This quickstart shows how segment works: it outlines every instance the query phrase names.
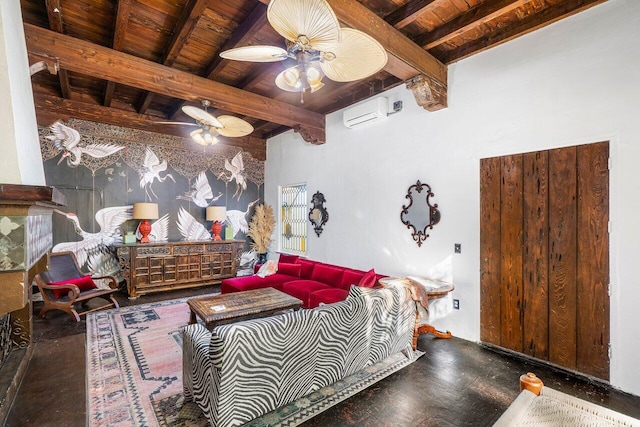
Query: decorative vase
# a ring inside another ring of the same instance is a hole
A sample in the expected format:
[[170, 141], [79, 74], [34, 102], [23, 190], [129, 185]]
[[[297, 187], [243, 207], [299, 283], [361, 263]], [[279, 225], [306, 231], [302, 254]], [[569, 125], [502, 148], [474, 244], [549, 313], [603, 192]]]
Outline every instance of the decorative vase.
[[267, 253], [259, 253], [258, 256], [257, 263], [259, 264], [263, 264], [267, 262]]

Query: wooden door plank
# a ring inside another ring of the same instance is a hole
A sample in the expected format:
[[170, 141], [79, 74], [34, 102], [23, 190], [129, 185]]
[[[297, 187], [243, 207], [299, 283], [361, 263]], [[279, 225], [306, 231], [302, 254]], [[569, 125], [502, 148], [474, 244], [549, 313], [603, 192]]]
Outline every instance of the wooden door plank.
[[523, 208], [522, 186], [523, 178], [523, 155], [502, 156], [501, 173], [501, 234], [501, 276], [501, 346], [521, 353], [523, 349], [522, 304], [522, 230]]
[[501, 179], [500, 168], [501, 162], [499, 157], [481, 159], [480, 164], [480, 286], [481, 297], [480, 318], [480, 340], [501, 346], [500, 309], [500, 206], [500, 185]]
[[549, 294], [549, 361], [571, 369], [576, 369], [576, 251], [577, 247], [576, 210], [576, 147], [551, 150], [549, 156]]
[[524, 182], [523, 249], [523, 353], [544, 360], [548, 360], [548, 236], [548, 150], [524, 154]]
[[577, 285], [577, 370], [605, 380], [609, 380], [609, 359], [608, 355], [609, 333], [609, 299], [608, 295], [609, 273], [609, 237], [608, 232], [609, 210], [609, 174], [608, 169], [609, 147], [609, 142], [582, 145], [577, 147], [578, 167], [578, 215], [577, 224], [579, 236], [578, 242]]

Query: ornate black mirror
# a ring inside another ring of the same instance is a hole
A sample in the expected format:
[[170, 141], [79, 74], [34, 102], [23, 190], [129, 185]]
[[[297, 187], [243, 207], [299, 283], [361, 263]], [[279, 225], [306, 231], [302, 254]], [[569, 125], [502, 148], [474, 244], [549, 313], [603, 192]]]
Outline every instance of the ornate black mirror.
[[429, 235], [427, 233], [427, 229], [433, 229], [433, 226], [439, 222], [440, 218], [440, 214], [437, 204], [431, 204], [431, 199], [434, 195], [429, 184], [423, 184], [418, 180], [415, 185], [409, 187], [406, 197], [409, 201], [408, 205], [403, 205], [400, 216], [402, 223], [406, 225], [412, 232], [412, 237], [420, 247]]
[[318, 191], [312, 196], [311, 202], [312, 206], [309, 212], [308, 217], [311, 223], [314, 227], [314, 230], [318, 237], [319, 237], [323, 230], [323, 226], [328, 222], [329, 216], [328, 212], [324, 206], [326, 200], [323, 194]]

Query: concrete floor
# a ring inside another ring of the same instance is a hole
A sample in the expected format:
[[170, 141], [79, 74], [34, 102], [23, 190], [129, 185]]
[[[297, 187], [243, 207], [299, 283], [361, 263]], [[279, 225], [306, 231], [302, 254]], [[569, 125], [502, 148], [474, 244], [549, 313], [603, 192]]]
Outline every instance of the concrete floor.
[[[604, 384], [539, 363], [457, 338], [443, 340], [428, 335], [419, 337], [418, 349], [427, 352], [418, 361], [308, 421], [303, 426], [490, 426], [519, 394], [518, 378], [522, 373], [535, 372], [550, 387], [640, 419], [640, 397], [620, 392]], [[34, 327], [34, 354], [5, 426], [86, 426], [86, 413], [85, 320], [77, 324], [63, 312], [49, 312], [46, 319], [35, 318]], [[132, 302], [123, 295], [117, 295], [121, 306], [146, 303], [158, 300], [200, 295], [217, 290], [210, 287], [140, 297]], [[36, 302], [33, 309], [36, 316], [40, 306]]]

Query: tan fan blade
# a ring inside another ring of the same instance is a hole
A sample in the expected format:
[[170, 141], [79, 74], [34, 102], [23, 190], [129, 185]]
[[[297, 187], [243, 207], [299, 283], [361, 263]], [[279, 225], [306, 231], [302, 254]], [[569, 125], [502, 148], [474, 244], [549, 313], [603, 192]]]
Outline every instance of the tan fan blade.
[[220, 57], [231, 60], [255, 62], [275, 62], [283, 60], [287, 58], [287, 51], [279, 47], [263, 45], [257, 45], [253, 46], [247, 46], [230, 49], [220, 53]]
[[272, 26], [280, 35], [293, 42], [297, 42], [300, 36], [304, 36], [304, 41], [308, 41], [308, 47], [317, 50], [325, 50], [334, 46], [340, 39], [340, 27], [336, 15], [325, 0], [270, 0], [267, 11], [267, 18]]
[[182, 109], [183, 112], [194, 119], [199, 122], [203, 122], [211, 126], [217, 127], [221, 127], [223, 126], [217, 118], [205, 111], [199, 108], [192, 106], [183, 106]]
[[247, 135], [253, 132], [254, 129], [252, 125], [244, 120], [234, 116], [222, 115], [217, 118], [224, 125], [220, 128], [216, 129], [219, 134], [226, 137], [239, 137]]
[[[321, 62], [321, 68], [325, 75], [332, 80], [339, 82], [345, 82], [357, 80], [365, 78], [379, 71], [386, 65], [387, 59], [387, 54], [383, 47], [374, 39], [368, 35], [360, 31], [343, 27], [342, 32], [342, 40], [332, 48], [323, 53], [325, 60]], [[335, 55], [334, 59], [330, 58]]]

